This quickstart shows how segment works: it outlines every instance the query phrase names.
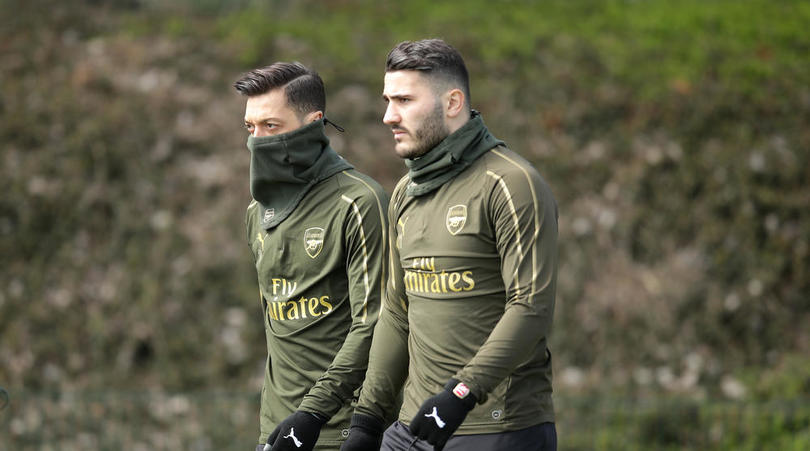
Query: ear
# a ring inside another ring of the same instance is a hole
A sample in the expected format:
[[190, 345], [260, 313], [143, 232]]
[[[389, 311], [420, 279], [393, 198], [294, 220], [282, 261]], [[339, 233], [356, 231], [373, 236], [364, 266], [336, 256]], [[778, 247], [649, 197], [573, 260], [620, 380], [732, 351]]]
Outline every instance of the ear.
[[324, 115], [322, 111], [313, 111], [315, 112], [311, 112], [306, 115], [303, 122], [306, 124], [322, 119]]
[[465, 109], [464, 107], [465, 103], [465, 98], [464, 94], [462, 90], [456, 88], [449, 91], [446, 95], [446, 102], [447, 108], [446, 113], [449, 118], [454, 118], [460, 115]]

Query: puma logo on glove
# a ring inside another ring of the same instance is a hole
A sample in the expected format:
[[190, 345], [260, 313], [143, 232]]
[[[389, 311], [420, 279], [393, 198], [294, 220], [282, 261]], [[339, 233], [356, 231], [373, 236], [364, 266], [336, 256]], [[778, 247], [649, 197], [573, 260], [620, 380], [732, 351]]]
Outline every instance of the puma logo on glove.
[[425, 417], [433, 417], [436, 423], [439, 428], [444, 428], [446, 424], [442, 419], [438, 416], [437, 407], [434, 406], [431, 414], [425, 414]]
[[[442, 450], [448, 440], [463, 422], [469, 411], [473, 409], [477, 401], [476, 397], [464, 383], [451, 378], [441, 392], [426, 400], [410, 423], [410, 430], [413, 435], [432, 444], [437, 451]], [[441, 411], [443, 416], [438, 416]]]
[[[278, 425], [268, 438], [263, 451], [312, 451], [319, 436], [320, 430], [326, 420], [323, 416], [310, 412], [296, 411]], [[289, 434], [282, 435], [284, 430], [289, 430]], [[297, 436], [295, 431], [298, 430]]]
[[284, 438], [291, 438], [293, 441], [296, 447], [300, 448], [301, 447], [303, 443], [295, 437], [294, 432], [294, 428], [291, 428], [289, 434], [283, 437]]

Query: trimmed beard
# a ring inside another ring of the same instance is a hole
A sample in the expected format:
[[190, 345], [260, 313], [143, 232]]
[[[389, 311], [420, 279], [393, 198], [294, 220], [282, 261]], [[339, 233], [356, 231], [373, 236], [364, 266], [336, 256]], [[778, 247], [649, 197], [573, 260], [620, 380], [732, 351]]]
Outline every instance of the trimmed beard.
[[403, 156], [403, 158], [415, 159], [420, 157], [427, 153], [442, 141], [449, 135], [449, 131], [444, 121], [444, 112], [440, 102], [436, 100], [433, 109], [430, 114], [421, 121], [418, 129], [414, 130], [414, 147]]

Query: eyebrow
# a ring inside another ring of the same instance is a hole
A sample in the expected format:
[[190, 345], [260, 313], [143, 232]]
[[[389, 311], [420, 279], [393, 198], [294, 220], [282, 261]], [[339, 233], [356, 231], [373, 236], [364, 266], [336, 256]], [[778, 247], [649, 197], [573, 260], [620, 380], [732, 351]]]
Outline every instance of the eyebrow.
[[[273, 121], [282, 122], [281, 119], [271, 116], [254, 121], [257, 123], [261, 123], [269, 121]], [[245, 123], [251, 123], [249, 119], [250, 118], [245, 117], [244, 120]]]
[[382, 93], [382, 97], [384, 100], [391, 99], [400, 99], [408, 97], [414, 97], [410, 94], [396, 94], [388, 95], [384, 93]]

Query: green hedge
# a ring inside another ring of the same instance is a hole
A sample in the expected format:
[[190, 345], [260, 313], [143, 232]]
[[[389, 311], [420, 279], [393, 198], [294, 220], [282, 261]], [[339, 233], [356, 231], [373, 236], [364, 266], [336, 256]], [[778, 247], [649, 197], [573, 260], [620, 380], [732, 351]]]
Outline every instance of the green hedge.
[[[390, 134], [381, 123], [383, 61], [389, 49], [400, 40], [440, 35], [462, 50], [472, 75], [472, 99], [492, 131], [538, 167], [553, 189], [560, 206], [560, 278], [552, 341], [558, 394], [591, 393], [593, 397], [647, 397], [654, 393], [759, 402], [810, 396], [806, 369], [810, 248], [810, 63], [809, 4], [789, 1], [504, 1], [428, 2], [142, 1], [60, 4], [35, 0], [0, 2], [2, 17], [15, 17], [0, 28], [0, 142], [0, 384], [32, 391], [93, 390], [258, 390], [265, 348], [255, 295], [255, 274], [244, 239], [243, 214], [249, 197], [244, 132], [240, 127], [243, 102], [229, 86], [241, 71], [280, 59], [297, 59], [318, 69], [327, 83], [330, 116], [349, 131], [332, 137], [335, 148], [390, 190], [405, 168], [391, 151]], [[634, 441], [654, 440], [658, 412], [644, 418], [624, 411]], [[706, 414], [702, 404], [673, 411], [693, 421]], [[778, 440], [804, 440], [807, 433], [781, 426]], [[698, 444], [724, 446], [725, 442], [710, 435]], [[723, 388], [728, 381], [742, 385], [742, 391]], [[763, 389], [762, 380], [780, 381]]]

